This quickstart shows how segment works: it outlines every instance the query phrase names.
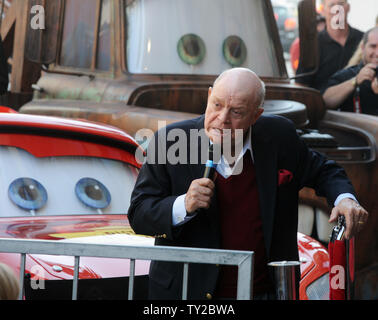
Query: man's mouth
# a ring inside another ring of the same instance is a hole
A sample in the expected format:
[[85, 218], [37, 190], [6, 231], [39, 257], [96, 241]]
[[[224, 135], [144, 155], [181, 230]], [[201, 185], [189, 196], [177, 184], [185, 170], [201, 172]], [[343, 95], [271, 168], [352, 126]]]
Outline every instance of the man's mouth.
[[211, 134], [214, 136], [221, 138], [232, 137], [232, 130], [230, 129], [224, 129], [214, 128], [211, 130]]
[[217, 136], [222, 136], [223, 134], [223, 130], [216, 128], [212, 128], [211, 132], [213, 132], [211, 133]]

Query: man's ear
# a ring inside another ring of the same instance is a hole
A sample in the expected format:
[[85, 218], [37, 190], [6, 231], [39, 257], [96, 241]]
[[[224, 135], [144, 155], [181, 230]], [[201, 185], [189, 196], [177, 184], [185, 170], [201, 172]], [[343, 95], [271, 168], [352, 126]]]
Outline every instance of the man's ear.
[[265, 110], [261, 107], [257, 108], [255, 113], [254, 122], [256, 122], [260, 116], [261, 116], [264, 111]]
[[211, 87], [209, 87], [208, 92], [208, 100], [210, 98], [212, 91], [213, 88]]
[[361, 41], [360, 46], [360, 50], [363, 52], [365, 49], [365, 45], [363, 41]]
[[346, 10], [345, 14], [348, 14], [350, 11], [350, 3], [347, 3], [346, 6]]

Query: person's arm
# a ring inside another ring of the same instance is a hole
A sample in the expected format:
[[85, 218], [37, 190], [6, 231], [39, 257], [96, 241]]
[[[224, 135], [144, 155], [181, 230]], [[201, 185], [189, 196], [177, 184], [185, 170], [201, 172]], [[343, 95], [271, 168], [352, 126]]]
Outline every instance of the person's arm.
[[173, 204], [178, 196], [171, 195], [171, 181], [165, 165], [160, 163], [161, 156], [164, 156], [164, 150], [162, 141], [163, 137], [157, 131], [149, 144], [147, 151], [147, 160], [140, 170], [131, 197], [130, 206], [128, 212], [128, 218], [131, 226], [136, 233], [153, 236], [161, 236], [173, 239], [172, 210]]
[[368, 213], [357, 201], [354, 189], [343, 168], [334, 161], [328, 159], [321, 154], [308, 148], [302, 140], [297, 139], [297, 146], [299, 149], [299, 165], [296, 174], [299, 178], [299, 188], [306, 186], [314, 189], [318, 196], [326, 197], [329, 204], [333, 209], [330, 217], [329, 222], [333, 222], [337, 221], [337, 217], [341, 215], [345, 216], [346, 224], [345, 238], [349, 239], [362, 229], [368, 218]]
[[346, 100], [349, 95], [353, 93], [357, 85], [356, 82], [356, 77], [353, 77], [352, 79], [345, 81], [341, 84], [330, 87], [324, 92], [323, 97], [324, 100], [327, 108], [334, 109], [338, 107]]
[[[375, 76], [375, 64], [368, 64], [362, 68], [356, 76], [349, 79], [339, 84], [331, 86], [324, 92], [323, 97], [327, 108], [334, 109], [340, 106], [347, 98], [351, 94], [352, 94], [357, 86], [361, 85], [361, 83], [367, 80], [369, 81], [373, 81]], [[338, 80], [339, 72], [330, 79], [330, 83]]]
[[[164, 134], [160, 136], [159, 132], [155, 133], [154, 137], [149, 144], [147, 151], [147, 160], [140, 170], [131, 198], [128, 214], [130, 225], [137, 234], [141, 234], [173, 239], [178, 237], [183, 226], [190, 220], [195, 217], [199, 209], [205, 209], [209, 208], [215, 185], [213, 181], [207, 178], [202, 178], [191, 181], [188, 188], [184, 190], [185, 194], [173, 195], [172, 174], [168, 172], [166, 161], [167, 157], [165, 147], [166, 143]], [[163, 164], [158, 160], [164, 160]]]

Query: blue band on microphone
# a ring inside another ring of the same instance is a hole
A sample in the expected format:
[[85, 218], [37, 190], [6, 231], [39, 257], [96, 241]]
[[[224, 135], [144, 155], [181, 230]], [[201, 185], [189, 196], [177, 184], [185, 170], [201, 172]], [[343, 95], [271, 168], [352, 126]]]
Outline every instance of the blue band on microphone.
[[211, 160], [207, 160], [206, 165], [206, 167], [212, 168], [216, 168], [216, 164], [213, 164], [215, 163]]

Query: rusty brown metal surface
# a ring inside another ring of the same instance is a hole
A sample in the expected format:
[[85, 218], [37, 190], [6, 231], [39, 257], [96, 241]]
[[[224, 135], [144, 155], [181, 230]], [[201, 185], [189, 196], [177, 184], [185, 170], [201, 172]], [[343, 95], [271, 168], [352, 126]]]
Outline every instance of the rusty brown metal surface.
[[[123, 0], [112, 0], [111, 35], [110, 55], [112, 64], [108, 71], [95, 70], [96, 62], [95, 54], [93, 55], [90, 68], [82, 69], [60, 65], [59, 47], [62, 41], [62, 22], [58, 27], [58, 57], [56, 63], [49, 66], [48, 73], [44, 72], [40, 75], [40, 66], [25, 60], [26, 19], [25, 0], [13, 0], [12, 6], [8, 11], [1, 30], [7, 56], [13, 55], [12, 86], [12, 106], [17, 108], [31, 98], [31, 84], [37, 83], [41, 91], [35, 91], [33, 101], [22, 107], [21, 112], [53, 115], [71, 118], [81, 118], [105, 123], [116, 126], [133, 135], [139, 130], [145, 128], [155, 131], [159, 128], [159, 121], [170, 123], [194, 117], [204, 112], [206, 106], [208, 87], [212, 85], [215, 76], [203, 75], [131, 74], [127, 72], [126, 51], [125, 10]], [[345, 137], [341, 137], [340, 142], [354, 146], [365, 140], [352, 130], [356, 128], [366, 131], [378, 142], [378, 117], [326, 111], [320, 91], [292, 84], [285, 76], [276, 78], [263, 78], [266, 84], [267, 93], [266, 97], [267, 101], [293, 101], [306, 105], [306, 113], [289, 114], [282, 114], [293, 119], [298, 127], [304, 126], [307, 120], [309, 128], [329, 128], [331, 123], [349, 125], [352, 129], [345, 128]], [[369, 225], [356, 239], [356, 297], [362, 297], [362, 290], [368, 286], [368, 281], [375, 281], [371, 286], [372, 295], [378, 297], [376, 290], [378, 269], [378, 219], [376, 213], [378, 202], [378, 163], [376, 159], [370, 162], [342, 163], [357, 190], [359, 202], [370, 211]], [[286, 74], [282, 52], [282, 48], [278, 42], [278, 34], [271, 5], [269, 2], [266, 6], [266, 17], [279, 63], [280, 75]], [[315, 196], [313, 190], [303, 189], [300, 193], [301, 202], [307, 203], [330, 213], [330, 209], [325, 200]], [[100, 14], [99, 1], [95, 1], [98, 16]], [[371, 147], [370, 139], [366, 139], [366, 145]], [[374, 142], [375, 154], [378, 154], [377, 146]], [[100, 19], [97, 15], [97, 31]]]
[[[79, 77], [70, 75], [48, 73], [44, 75], [37, 83], [44, 91], [35, 96], [40, 99], [53, 99], [86, 100], [97, 102], [111, 102], [120, 101], [130, 105], [135, 105], [148, 108], [201, 114], [205, 111], [207, 100], [208, 89], [215, 80], [215, 76], [210, 78], [200, 76], [183, 79], [176, 76], [166, 77], [162, 80], [160, 76], [142, 76], [134, 75], [132, 82], [124, 77], [117, 79], [109, 79], [101, 77], [92, 78], [88, 76]], [[265, 79], [267, 92], [266, 100], [280, 100], [295, 101], [305, 105], [310, 127], [316, 128], [325, 111], [324, 103], [319, 92], [315, 90], [286, 83], [272, 83], [269, 79]]]
[[154, 132], [158, 130], [160, 120], [160, 128], [164, 123], [168, 124], [184, 120], [191, 119], [198, 115], [187, 113], [153, 109], [135, 106], [126, 105], [122, 103], [99, 103], [88, 101], [66, 100], [37, 100], [24, 105], [19, 111], [23, 113], [43, 115], [47, 114], [57, 116], [69, 118], [78, 118], [105, 123], [120, 128], [129, 134], [134, 136], [137, 131], [143, 129], [149, 129]]
[[[369, 219], [362, 232], [357, 235], [355, 240], [356, 250], [355, 248], [356, 290], [355, 295], [356, 299], [370, 299], [377, 296], [378, 292], [377, 288], [378, 278], [378, 199], [377, 195], [378, 185], [378, 160], [375, 158], [374, 162], [366, 163], [345, 163], [341, 164], [344, 168], [352, 182], [357, 194], [358, 200], [362, 206], [366, 208], [369, 212]], [[375, 142], [378, 141], [378, 117], [366, 115], [357, 115], [353, 113], [331, 111], [327, 111], [323, 119], [324, 123], [333, 123], [342, 124], [361, 129], [367, 132], [374, 138]], [[331, 209], [327, 204], [325, 200], [316, 196], [313, 190], [305, 188], [300, 193], [300, 197], [303, 202], [316, 206], [330, 213]], [[377, 155], [378, 147], [376, 143], [373, 146]]]

